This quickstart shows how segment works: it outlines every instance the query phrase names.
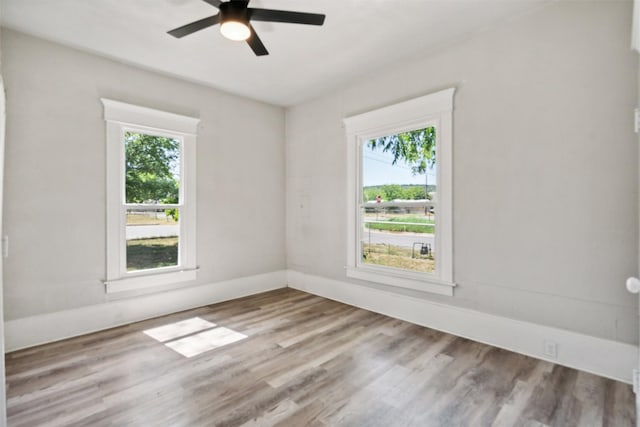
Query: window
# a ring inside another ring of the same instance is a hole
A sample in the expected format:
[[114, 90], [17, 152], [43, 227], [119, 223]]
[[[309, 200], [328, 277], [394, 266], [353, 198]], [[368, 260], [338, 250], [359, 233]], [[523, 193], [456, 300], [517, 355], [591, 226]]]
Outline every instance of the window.
[[348, 148], [348, 243], [347, 276], [359, 279], [445, 295], [453, 296], [452, 241], [452, 118], [454, 88], [435, 93], [345, 119]]
[[362, 172], [362, 206], [359, 219], [363, 230], [361, 237], [361, 260], [363, 264], [384, 266], [404, 270], [431, 273], [436, 272], [435, 222], [435, 210], [437, 206], [436, 130], [434, 126], [420, 129], [412, 129], [401, 133], [369, 139], [361, 144]]
[[109, 100], [102, 98], [107, 126], [107, 272], [106, 289], [108, 293], [131, 290], [188, 281], [196, 279], [195, 228], [195, 148], [198, 119]]

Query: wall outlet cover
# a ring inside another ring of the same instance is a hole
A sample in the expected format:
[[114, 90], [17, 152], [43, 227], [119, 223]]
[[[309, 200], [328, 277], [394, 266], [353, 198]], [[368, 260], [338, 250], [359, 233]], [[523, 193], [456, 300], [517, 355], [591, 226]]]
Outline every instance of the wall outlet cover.
[[544, 346], [543, 351], [544, 355], [550, 358], [556, 359], [557, 357], [558, 346], [556, 342], [548, 340], [544, 340]]

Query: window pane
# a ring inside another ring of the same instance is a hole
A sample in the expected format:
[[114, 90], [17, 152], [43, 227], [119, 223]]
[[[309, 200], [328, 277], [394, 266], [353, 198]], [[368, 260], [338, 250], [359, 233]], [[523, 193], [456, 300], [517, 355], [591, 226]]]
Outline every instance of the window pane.
[[125, 132], [125, 146], [126, 168], [125, 185], [126, 203], [150, 203], [154, 204], [179, 203], [180, 185], [180, 141], [177, 139], [134, 132]]
[[127, 242], [126, 259], [127, 271], [145, 270], [179, 265], [179, 209], [165, 209], [141, 210], [127, 209], [127, 217], [126, 236]]
[[361, 211], [361, 236], [362, 262], [406, 270], [431, 273], [435, 271], [435, 259], [437, 251], [435, 244], [435, 209], [437, 201], [436, 138], [435, 128], [429, 127], [374, 139], [364, 142], [362, 150], [363, 171], [362, 182], [363, 207]]

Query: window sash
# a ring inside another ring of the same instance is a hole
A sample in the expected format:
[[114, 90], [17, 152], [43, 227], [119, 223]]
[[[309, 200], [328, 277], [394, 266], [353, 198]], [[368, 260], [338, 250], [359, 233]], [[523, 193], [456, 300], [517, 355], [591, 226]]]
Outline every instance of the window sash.
[[[388, 223], [384, 221], [367, 221], [364, 217], [364, 209], [387, 208], [420, 208], [431, 207], [435, 208], [435, 217], [438, 218], [439, 210], [437, 201], [414, 201], [410, 202], [398, 202], [360, 203], [360, 212], [357, 219], [356, 236], [357, 242], [364, 242], [365, 225], [368, 223]], [[356, 267], [375, 272], [384, 272], [385, 270], [397, 274], [409, 273], [413, 278], [425, 277], [436, 280], [440, 278], [440, 256], [436, 256], [434, 262], [435, 262], [434, 273], [422, 272], [388, 266], [365, 263], [363, 260], [363, 249], [362, 244], [356, 244]], [[436, 248], [440, 246], [440, 241], [438, 229], [439, 221], [436, 220], [434, 226], [434, 243]], [[362, 189], [362, 177], [360, 175], [359, 188]], [[399, 225], [404, 223], [394, 222]], [[410, 225], [416, 223], [406, 223]], [[437, 148], [437, 139], [436, 141], [436, 150]]]
[[[145, 129], [129, 126], [123, 126], [122, 129], [121, 145], [124, 161], [122, 165], [120, 178], [122, 187], [121, 195], [122, 215], [122, 227], [125, 233], [121, 235], [120, 264], [120, 274], [122, 278], [127, 277], [145, 275], [173, 271], [178, 271], [184, 268], [183, 261], [185, 258], [184, 232], [185, 234], [188, 219], [183, 216], [182, 212], [185, 206], [184, 199], [185, 183], [183, 178], [185, 174], [184, 167], [184, 139], [182, 135], [151, 129]], [[125, 134], [130, 132], [158, 137], [175, 139], [179, 141], [179, 180], [178, 203], [126, 203], [126, 151]], [[128, 271], [127, 250], [127, 245], [128, 241], [126, 237], [127, 224], [127, 220], [126, 216], [129, 209], [152, 210], [177, 209], [181, 219], [178, 223], [179, 228], [178, 237], [178, 251], [177, 262], [175, 266], [171, 266], [151, 268], [132, 271]]]
[[[357, 243], [353, 249], [356, 253], [355, 267], [376, 272], [382, 272], [387, 271], [393, 274], [409, 274], [414, 278], [427, 278], [431, 280], [440, 280], [441, 263], [440, 256], [435, 257], [434, 273], [422, 272], [388, 266], [371, 264], [363, 262], [363, 246], [357, 242], [363, 242], [364, 225], [368, 222], [364, 220], [362, 209], [378, 207], [382, 208], [434, 207], [436, 217], [439, 217], [440, 211], [437, 199], [439, 193], [436, 189], [436, 200], [432, 200], [405, 202], [392, 201], [376, 203], [364, 203], [364, 146], [367, 141], [385, 136], [392, 135], [413, 130], [432, 127], [436, 129], [436, 145], [435, 149], [437, 160], [440, 149], [440, 122], [438, 118], [430, 118], [418, 126], [404, 124], [388, 127], [383, 131], [378, 130], [372, 133], [358, 135], [357, 149], [358, 153], [358, 167], [356, 183], [358, 191], [361, 211], [356, 220], [356, 239]], [[439, 229], [439, 220], [434, 223], [434, 241], [435, 247], [439, 248], [441, 241]], [[440, 181], [440, 168], [436, 169], [436, 186]]]
[[[122, 141], [121, 154], [122, 159], [121, 166], [121, 203], [126, 204], [126, 162], [125, 137], [126, 133], [137, 133], [152, 136], [179, 140], [179, 179], [178, 204], [184, 204], [185, 188], [184, 190], [185, 180], [185, 140], [184, 135], [167, 131], [145, 128], [143, 127], [121, 126], [121, 143]], [[137, 204], [143, 206], [152, 204], [144, 204]]]
[[[120, 242], [120, 275], [122, 278], [174, 271], [179, 271], [185, 268], [184, 264], [186, 248], [185, 245], [185, 235], [187, 224], [181, 219], [177, 224], [179, 228], [178, 235], [178, 248], [177, 261], [176, 265], [128, 271], [127, 250], [128, 239], [126, 238], [127, 224], [127, 212], [130, 208], [129, 205], [123, 205], [122, 210], [123, 231]], [[158, 205], [160, 209], [177, 209], [179, 217], [183, 218], [184, 207], [180, 206], [173, 208], [169, 208], [165, 205]], [[146, 210], [152, 210], [150, 205], [145, 205]]]
[[136, 204], [126, 203], [122, 205], [125, 209], [148, 210], [155, 210], [166, 209], [181, 208], [185, 206], [185, 203], [171, 204]]

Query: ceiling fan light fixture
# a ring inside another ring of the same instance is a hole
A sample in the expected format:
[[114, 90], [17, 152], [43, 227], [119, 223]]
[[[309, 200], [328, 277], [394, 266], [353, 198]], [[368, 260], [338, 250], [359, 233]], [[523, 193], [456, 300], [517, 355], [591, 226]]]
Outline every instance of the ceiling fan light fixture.
[[236, 41], [246, 41], [256, 56], [269, 55], [268, 51], [252, 26], [251, 21], [277, 22], [297, 24], [316, 25], [323, 25], [325, 18], [324, 14], [257, 8], [248, 8], [249, 0], [203, 0], [209, 4], [217, 8], [219, 13], [171, 30], [167, 32], [176, 38], [180, 38], [212, 26], [220, 24], [220, 31], [225, 38]]
[[250, 37], [251, 31], [246, 23], [237, 21], [229, 20], [221, 24], [220, 29], [221, 34], [228, 39], [236, 41], [242, 41], [246, 40]]

